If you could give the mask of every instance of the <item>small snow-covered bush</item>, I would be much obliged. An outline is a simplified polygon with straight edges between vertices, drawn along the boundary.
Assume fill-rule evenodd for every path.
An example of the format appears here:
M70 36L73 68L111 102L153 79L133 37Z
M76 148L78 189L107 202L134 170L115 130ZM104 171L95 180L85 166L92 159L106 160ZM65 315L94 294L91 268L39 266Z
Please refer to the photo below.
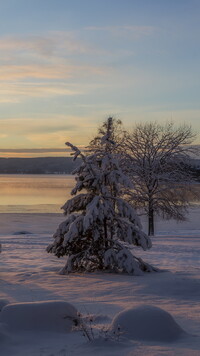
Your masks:
M116 332L120 329L125 337L136 340L156 341L163 342L171 342L176 340L185 334L186 335L185 331L180 327L169 313L160 308L147 305L134 308L125 310L116 315L113 320L111 327L111 331Z
M69 143L65 143L74 151L74 159L80 156L82 160L82 165L73 172L76 174L76 185L71 193L74 197L66 202L62 208L66 217L65 221L61 223L53 237L54 241L47 248L47 252L52 253L58 257L64 256L68 257L67 262L61 273L67 273L75 271L87 271L104 270L139 275L143 272L149 272L154 270L154 268L140 259L133 255L130 248L134 246L143 248L145 250L151 248L151 240L141 229L141 225L138 217L134 209L124 198L127 190L132 188L132 184L128 178L119 167L118 156L115 152L115 143L110 139L112 128L112 118L108 118L107 129L106 134L101 137L101 144L96 147L93 152L86 156L83 155L78 148Z

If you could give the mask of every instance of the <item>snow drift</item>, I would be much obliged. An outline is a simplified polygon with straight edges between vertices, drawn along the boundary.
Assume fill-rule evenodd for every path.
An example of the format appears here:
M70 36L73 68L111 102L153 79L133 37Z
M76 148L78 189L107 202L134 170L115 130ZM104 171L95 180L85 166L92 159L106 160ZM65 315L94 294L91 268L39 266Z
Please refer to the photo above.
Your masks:
M76 308L71 304L66 302L60 301L45 301L43 302L19 303L6 305L2 310L0 314L0 323L5 324L8 331L16 332L20 331L49 332L63 333L70 332L77 321L78 320Z
M154 306L146 305L126 310L121 312L114 317L111 327L111 330L116 333L117 332L124 332L124 336L128 338L136 340L153 341L166 342L170 342L174 341L178 339L182 336L186 335L186 332L178 325L170 314L162 309Z

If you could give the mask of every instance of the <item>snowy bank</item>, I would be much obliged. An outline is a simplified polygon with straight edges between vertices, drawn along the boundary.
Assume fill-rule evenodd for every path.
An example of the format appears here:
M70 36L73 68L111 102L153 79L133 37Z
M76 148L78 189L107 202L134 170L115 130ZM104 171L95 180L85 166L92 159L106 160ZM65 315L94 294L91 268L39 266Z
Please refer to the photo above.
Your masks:
M128 356L199 356L200 346L200 324L199 320L200 310L199 298L200 294L200 232L199 217L200 209L196 209L190 223L177 225L167 222L162 227L162 236L156 236L153 240L153 248L146 252L139 249L136 253L148 262L167 272L164 273L151 273L136 277L124 275L105 273L85 273L61 276L57 273L63 265L63 261L47 254L45 249L56 226L63 219L62 215L46 214L37 215L25 214L0 214L1 230L0 241L3 247L0 257L1 270L0 275L0 303L2 308L9 303L18 303L22 304L48 301L59 301L71 303L83 316L85 320L92 315L92 327L96 337L104 329L109 327L118 314L128 309L137 308L143 305L158 306L173 316L177 323L186 331L189 336L180 338L172 342L144 340L136 340L132 337L126 338L124 333L118 340L96 340L88 342L81 332L37 332L33 331L25 332L6 331L5 324L0 326L0 356ZM14 231L31 231L32 234L13 235Z

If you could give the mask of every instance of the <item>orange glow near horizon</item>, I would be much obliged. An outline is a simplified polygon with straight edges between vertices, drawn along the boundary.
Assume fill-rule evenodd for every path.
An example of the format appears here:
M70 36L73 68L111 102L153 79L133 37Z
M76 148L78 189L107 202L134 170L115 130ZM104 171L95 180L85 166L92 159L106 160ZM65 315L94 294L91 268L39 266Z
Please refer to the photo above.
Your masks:
M71 157L71 151L66 145L66 148L62 149L36 149L26 149L20 149L13 150L0 149L0 158L28 158L47 157ZM78 145L78 148L84 151L85 146L81 145Z
M39 153L34 152L30 153L31 152L0 152L0 158L28 158L45 157L69 157L71 153L66 151L66 152L62 151L64 152L37 152Z

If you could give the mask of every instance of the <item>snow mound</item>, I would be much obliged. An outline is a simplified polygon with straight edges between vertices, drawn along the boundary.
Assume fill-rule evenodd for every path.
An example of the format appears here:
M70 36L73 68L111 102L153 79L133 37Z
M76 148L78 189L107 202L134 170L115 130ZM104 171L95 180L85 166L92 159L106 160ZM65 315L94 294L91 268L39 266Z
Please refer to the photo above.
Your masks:
M1 312L2 308L8 304L9 304L9 301L5 299L0 299L0 310Z
M186 332L178 325L170 314L162 309L157 307L145 305L139 307L125 310L121 312L115 316L111 325L111 330L116 333L120 331L120 332L124 332L124 336L131 339L148 341L171 342L176 340L185 334L186 336Z
M0 322L6 324L8 330L13 332L24 331L53 332L57 332L64 333L72 331L73 326L77 321L77 311L75 307L69 303L61 301L46 301L42 302L22 303L10 304L5 306L0 314Z

